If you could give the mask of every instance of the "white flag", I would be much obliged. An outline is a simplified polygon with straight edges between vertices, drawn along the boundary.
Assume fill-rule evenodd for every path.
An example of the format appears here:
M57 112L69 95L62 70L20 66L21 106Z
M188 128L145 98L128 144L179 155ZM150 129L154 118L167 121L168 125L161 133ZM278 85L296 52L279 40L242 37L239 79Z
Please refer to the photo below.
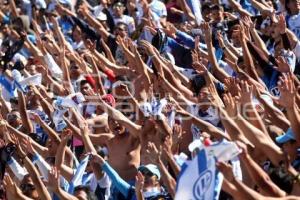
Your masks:
M214 155L209 153L204 149L202 149L195 158L191 161L187 161L182 167L182 169L178 178L176 190L175 200L217 200L221 189L223 178L222 174L217 171L215 161Z

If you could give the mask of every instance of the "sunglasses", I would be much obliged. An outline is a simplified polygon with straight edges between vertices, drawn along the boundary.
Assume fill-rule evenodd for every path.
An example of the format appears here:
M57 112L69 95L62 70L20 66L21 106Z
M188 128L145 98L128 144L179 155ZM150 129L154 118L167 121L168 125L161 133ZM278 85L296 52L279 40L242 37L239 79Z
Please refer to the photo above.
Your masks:
M71 70L75 70L79 69L79 67L75 65L70 67Z
M22 184L21 183L20 188L22 191L22 192L31 191L36 189L34 185L29 183L24 183L26 184Z
M126 30L119 27L117 27L116 30L121 31L126 31Z
M154 175L151 171L147 170L144 170L140 172L145 176L150 177L154 176Z

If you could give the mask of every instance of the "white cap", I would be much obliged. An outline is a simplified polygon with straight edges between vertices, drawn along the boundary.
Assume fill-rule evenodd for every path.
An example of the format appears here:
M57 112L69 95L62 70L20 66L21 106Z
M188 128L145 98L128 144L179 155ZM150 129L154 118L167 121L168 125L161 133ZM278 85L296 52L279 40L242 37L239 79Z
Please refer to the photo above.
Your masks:
M96 19L100 20L101 21L106 21L107 19L107 15L105 13L101 12L99 12L99 14L98 12L96 16L95 14Z

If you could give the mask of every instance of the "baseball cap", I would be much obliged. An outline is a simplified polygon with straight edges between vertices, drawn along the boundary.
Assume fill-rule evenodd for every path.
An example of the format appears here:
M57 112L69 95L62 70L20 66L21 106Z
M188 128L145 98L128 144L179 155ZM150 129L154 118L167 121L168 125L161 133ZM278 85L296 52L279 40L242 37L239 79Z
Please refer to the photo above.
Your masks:
M283 135L276 137L276 142L280 144L286 143L287 142L291 140L295 140L295 137L293 132L291 128L289 128Z
M149 164L147 165L143 165L138 168L138 172L139 171L143 172L148 170L149 171L153 174L157 176L159 181L161 177L161 176L160 172L157 166L153 164Z
M119 1L117 1L113 4L113 8L118 7L124 7L124 6L123 2Z
M59 3L66 5L71 6L72 4L70 0L59 0Z
M116 105L115 99L113 95L109 94L105 94L107 95L102 96L102 99L108 104L113 107L117 106Z

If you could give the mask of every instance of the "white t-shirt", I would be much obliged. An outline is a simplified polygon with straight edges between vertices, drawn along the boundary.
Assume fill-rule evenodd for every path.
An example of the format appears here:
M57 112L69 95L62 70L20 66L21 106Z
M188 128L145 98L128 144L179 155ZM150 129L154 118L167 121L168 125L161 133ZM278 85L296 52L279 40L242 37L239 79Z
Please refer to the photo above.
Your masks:
M294 32L294 34L298 37L296 38L300 39L300 11L297 15L289 16L288 15L288 19L287 21L289 29Z
M96 176L94 175L93 175L90 183L90 187L93 192L95 192L97 188L98 185L100 188L104 188L106 189L105 192L105 199L108 200L108 199L110 195L110 190L111 184L112 184L110 179L108 175L105 172L103 176L100 180L97 180Z
M159 17L157 18L165 17L167 16L167 12L165 4L158 0L153 0L149 5L149 6L151 10L155 16L154 18Z
M300 42L299 39L293 51L296 57L296 59L298 59L299 61L300 57Z
M118 18L114 17L114 23L117 24L121 22L124 23L128 26L128 30L130 34L131 33L135 31L135 23L133 18L127 15L123 15L122 17Z

